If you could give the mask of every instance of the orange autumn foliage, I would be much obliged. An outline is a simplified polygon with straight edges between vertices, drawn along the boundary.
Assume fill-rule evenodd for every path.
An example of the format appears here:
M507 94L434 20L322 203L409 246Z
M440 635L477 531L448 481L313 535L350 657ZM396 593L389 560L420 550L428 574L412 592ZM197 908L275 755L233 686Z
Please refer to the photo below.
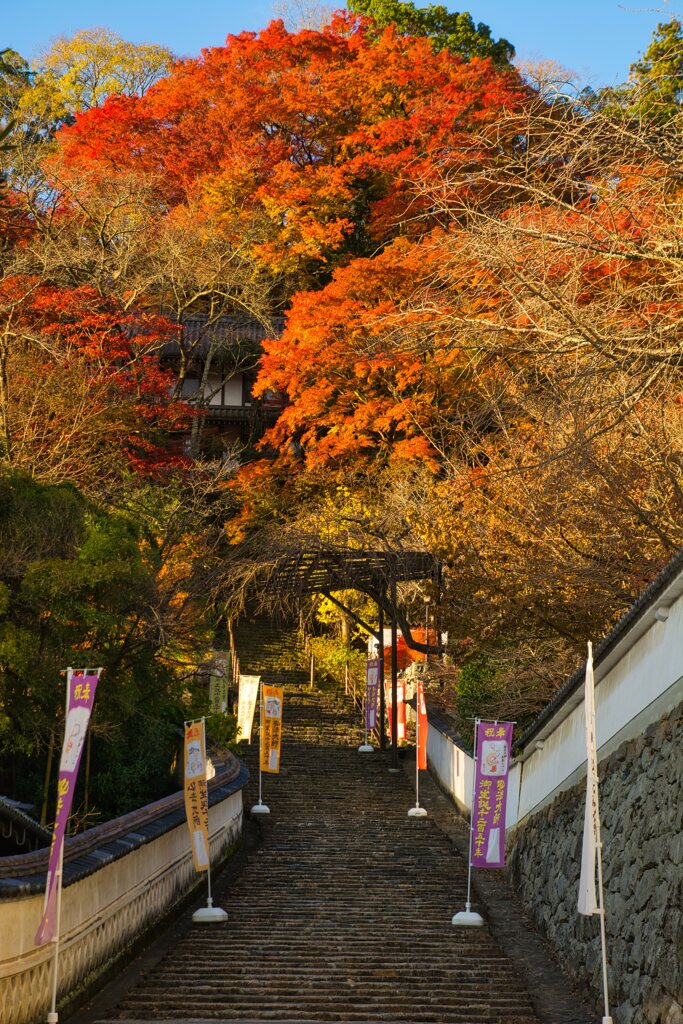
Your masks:
M38 478L49 479L54 475L93 484L96 479L118 474L126 467L147 475L157 475L184 462L166 447L167 432L187 424L189 410L181 403L168 403L169 374L160 367L159 354L162 344L176 335L176 327L160 316L123 309L115 300L104 298L88 287L61 288L27 276L7 276L0 284L0 311L5 325L0 353L4 383L0 408L4 447L13 467L29 467Z
M398 326L403 320L402 299L419 278L430 273L430 262L424 249L401 238L374 259L358 259L336 272L331 283L319 292L302 292L294 297L283 337L266 342L256 394L272 388L284 391L290 400L275 426L267 434L263 444L286 452L293 441L304 449L308 468L333 462L353 460L358 467L363 461L387 458L425 460L435 465L435 452L421 429L435 407L438 385L431 356L401 345L400 331L391 347L391 320ZM412 326L419 326L420 313L411 317Z
M204 50L200 58L182 61L142 97L117 97L77 118L75 125L60 132L61 158L68 166L98 168L105 174L137 172L155 181L166 208L200 196L212 209L245 203L264 216L269 227L254 249L254 257L270 271L305 276L350 256L368 252L400 232L422 232L415 217L428 211L414 190L414 182L432 166L466 169L482 158L474 133L492 125L501 109L520 110L527 102L527 92L515 72L498 70L488 59L465 60L446 52L435 53L428 40L397 36L391 28L374 38L364 20L339 14L325 30L290 33L277 21L261 32L228 36L225 46Z

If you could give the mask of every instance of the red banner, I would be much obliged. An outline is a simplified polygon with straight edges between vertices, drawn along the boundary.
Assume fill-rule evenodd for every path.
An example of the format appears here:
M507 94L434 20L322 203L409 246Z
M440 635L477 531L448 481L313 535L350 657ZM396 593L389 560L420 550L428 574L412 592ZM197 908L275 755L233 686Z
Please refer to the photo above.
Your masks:
M399 743L406 741L406 722L405 693L405 685L403 680L397 680L397 731ZM392 702L391 681L385 682L385 702L389 733L391 739L393 740L392 723Z

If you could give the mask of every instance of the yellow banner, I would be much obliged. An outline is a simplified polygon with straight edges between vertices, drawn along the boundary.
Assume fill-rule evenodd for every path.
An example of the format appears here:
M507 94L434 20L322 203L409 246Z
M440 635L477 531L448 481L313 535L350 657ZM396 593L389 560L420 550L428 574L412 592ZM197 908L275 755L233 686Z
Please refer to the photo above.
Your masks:
M262 772L279 773L282 724L283 689L278 687L264 685L262 695L261 724L260 765Z
M195 868L197 872L207 870L209 866L208 809L208 797L206 777L206 758L204 722L200 721L185 724L184 765L185 791L185 806Z

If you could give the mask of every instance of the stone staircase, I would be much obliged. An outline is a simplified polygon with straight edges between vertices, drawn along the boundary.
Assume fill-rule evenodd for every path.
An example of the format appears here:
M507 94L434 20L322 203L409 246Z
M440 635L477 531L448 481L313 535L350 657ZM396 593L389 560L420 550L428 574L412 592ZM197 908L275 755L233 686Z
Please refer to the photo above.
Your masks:
M240 620L235 629L235 644L242 674L260 675L265 683L274 685L303 684L309 679L308 658L300 632L295 624L283 622L278 623L268 618L259 616L252 618L246 617Z
M263 775L263 796L272 814L255 825L264 833L241 873L216 890L217 902L230 913L227 925L191 925L106 1016L99 1012L98 1021L230 1021L310 1024L330 1021L439 1024L539 1024L518 973L486 929L454 929L450 915L465 904L466 866L431 817L410 820L405 813L414 801L409 778L388 772L388 754L358 755L361 734L343 698L291 686L285 693L284 733L280 776ZM258 779L254 774L248 799L255 803ZM257 749L255 743L246 753L253 771Z

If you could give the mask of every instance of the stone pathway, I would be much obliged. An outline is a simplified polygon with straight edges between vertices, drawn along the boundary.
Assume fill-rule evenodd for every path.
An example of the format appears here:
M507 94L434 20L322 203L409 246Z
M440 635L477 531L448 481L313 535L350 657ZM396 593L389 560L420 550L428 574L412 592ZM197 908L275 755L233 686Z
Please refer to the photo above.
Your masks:
M341 698L296 688L286 691L281 775L264 777L264 798L272 813L256 825L264 833L239 874L215 886L216 901L230 913L227 925L193 926L188 916L91 1007L77 1015L74 1024L149 1021L308 1024L332 1021L431 1024L586 1024L587 1015L568 993L562 977L545 956L541 942L533 935L530 970L521 970L528 953L507 955L490 929L454 929L451 914L465 905L466 863L457 850L457 825L445 799L434 786L423 787L429 818L411 820L405 813L414 801L410 777L388 773L388 754L360 755L356 749L362 738ZM547 1015L550 994L558 1014ZM536 974L543 997L534 996ZM456 846L445 832L455 830ZM523 935L524 923L514 926Z

